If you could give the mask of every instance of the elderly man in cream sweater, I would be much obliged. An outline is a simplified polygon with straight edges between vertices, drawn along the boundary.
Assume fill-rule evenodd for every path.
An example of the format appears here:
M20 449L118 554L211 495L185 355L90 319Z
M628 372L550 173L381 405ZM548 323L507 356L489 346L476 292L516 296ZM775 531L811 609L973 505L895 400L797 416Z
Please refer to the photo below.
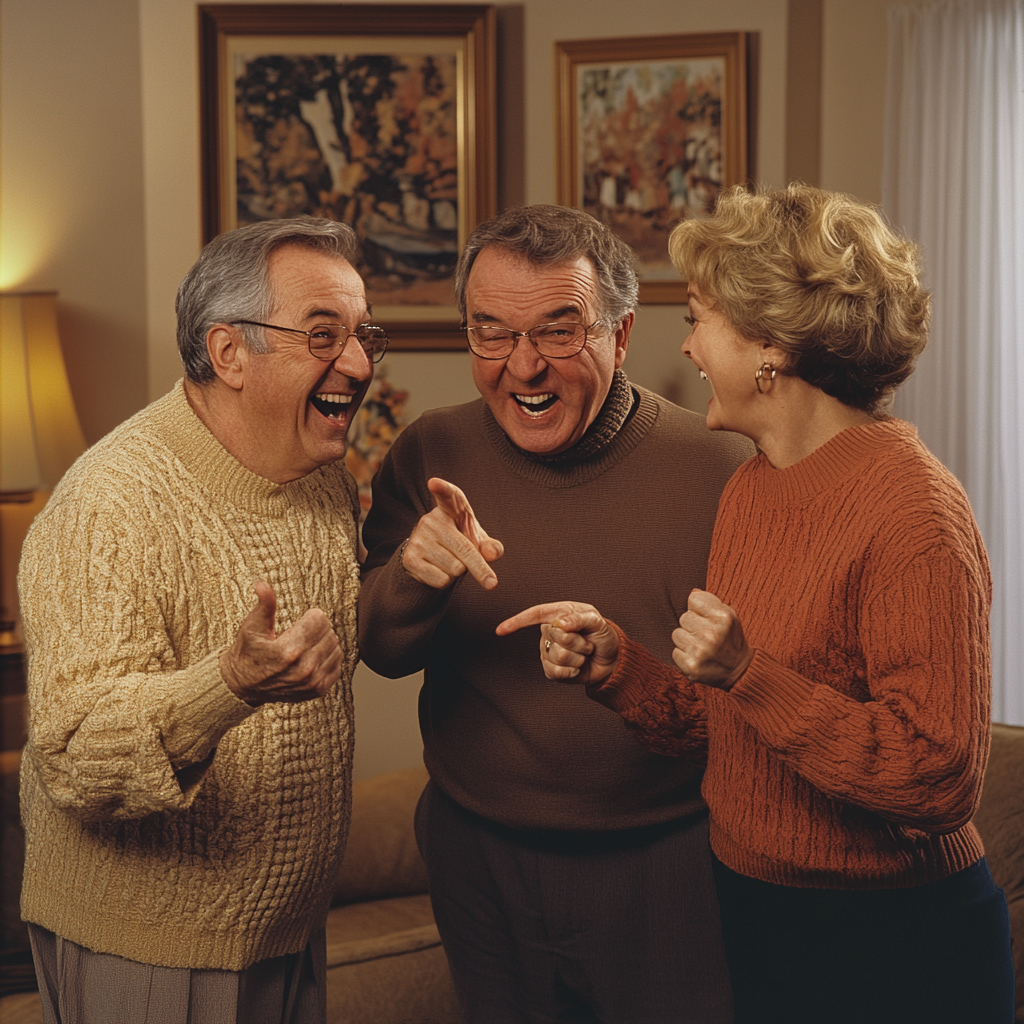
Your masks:
M304 218L256 224L222 235L207 246L179 289L176 313L185 380L90 449L67 474L29 534L19 575L27 638L31 724L21 780L27 844L22 909L29 926L46 1022L101 1022L316 1022L325 1019L324 918L348 828L352 742L351 676L357 656L355 603L358 585L355 486L343 463L347 431L388 339L370 323L363 286L353 267L355 235L341 223Z

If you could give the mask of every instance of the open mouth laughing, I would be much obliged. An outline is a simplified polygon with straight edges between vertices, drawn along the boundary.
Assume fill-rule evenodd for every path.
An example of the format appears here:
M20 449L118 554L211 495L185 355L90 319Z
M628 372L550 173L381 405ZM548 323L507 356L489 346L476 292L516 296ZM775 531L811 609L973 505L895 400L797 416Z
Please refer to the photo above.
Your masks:
M315 409L326 417L333 419L339 419L343 417L352 401L354 396L345 394L320 392L313 395L309 400Z
M550 409L558 400L557 394L549 393L535 395L529 395L513 394L512 397L522 410L529 416L537 418Z

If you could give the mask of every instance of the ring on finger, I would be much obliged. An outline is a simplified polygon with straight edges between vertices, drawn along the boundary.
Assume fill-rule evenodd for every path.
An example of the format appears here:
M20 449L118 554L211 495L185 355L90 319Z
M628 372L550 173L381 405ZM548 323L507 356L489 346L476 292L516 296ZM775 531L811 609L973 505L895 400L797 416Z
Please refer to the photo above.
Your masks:
M548 653L550 650L553 642L549 639L545 639L545 653Z

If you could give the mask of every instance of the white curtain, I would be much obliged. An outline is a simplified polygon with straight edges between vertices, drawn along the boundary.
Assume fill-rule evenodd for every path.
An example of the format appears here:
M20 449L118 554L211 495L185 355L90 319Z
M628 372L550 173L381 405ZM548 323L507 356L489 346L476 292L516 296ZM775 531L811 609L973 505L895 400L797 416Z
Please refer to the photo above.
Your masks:
M890 39L882 204L891 222L922 245L925 285L932 290L933 318L929 344L915 372L897 397L895 413L917 424L921 439L959 478L967 490L989 553L993 576L993 719L1024 725L1024 271L1024 0L896 6L889 11Z

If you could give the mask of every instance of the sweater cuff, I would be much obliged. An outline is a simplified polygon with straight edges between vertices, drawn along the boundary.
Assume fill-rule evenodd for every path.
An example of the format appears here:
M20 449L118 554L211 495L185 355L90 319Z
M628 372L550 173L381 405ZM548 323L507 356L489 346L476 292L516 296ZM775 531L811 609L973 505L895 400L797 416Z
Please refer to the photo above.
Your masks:
M679 674L655 657L641 644L631 639L613 621L606 619L619 639L619 654L616 669L607 679L597 684L586 684L586 692L590 698L617 713L636 707L641 702L650 698L652 691L662 688L650 685L656 680L661 682L672 681L672 677Z
M803 708L813 693L815 684L781 665L761 650L756 649L752 660L746 671L727 693L734 700L741 715L770 743L792 735Z
M174 706L166 715L162 724L162 733L165 750L173 763L178 767L201 761L228 731L242 722L258 710L244 702L231 691L222 677L219 664L221 651L208 656L181 673L182 677L174 695Z
M383 568L393 615L397 620L416 621L436 615L446 607L451 593L460 580L456 580L449 586L442 589L435 588L421 582L411 575L403 564L404 549L408 541L408 537L396 550L391 559Z

